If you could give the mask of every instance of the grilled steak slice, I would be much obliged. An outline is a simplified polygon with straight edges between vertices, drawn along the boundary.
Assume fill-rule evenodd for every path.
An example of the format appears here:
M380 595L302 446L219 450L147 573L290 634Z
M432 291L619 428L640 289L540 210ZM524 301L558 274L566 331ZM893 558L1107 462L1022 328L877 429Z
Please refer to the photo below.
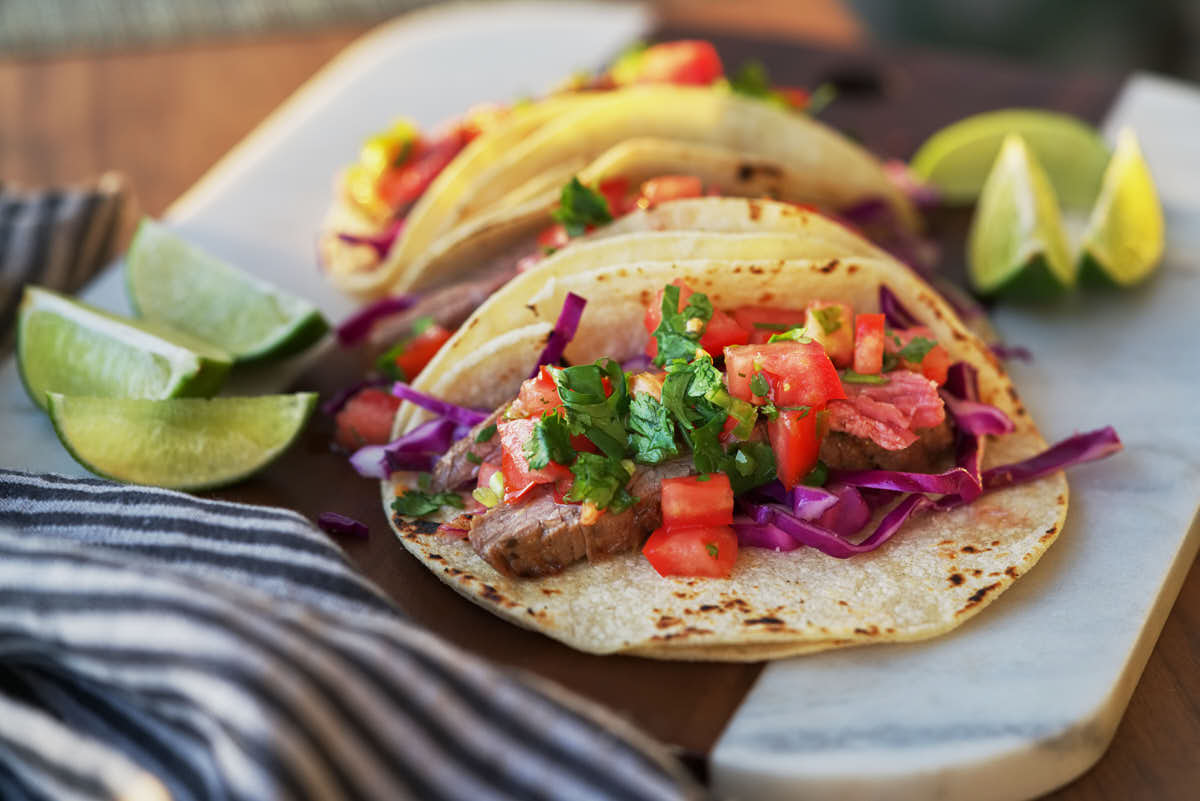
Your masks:
M415 305L401 313L381 320L372 329L368 340L373 356L380 354L398 341L411 335L413 326L422 317L431 317L438 325L452 330L461 326L476 308L492 294L516 275L515 268L488 272L473 278L432 290L422 296Z
M818 457L830 468L851 470L879 469L914 472L937 472L952 448L954 437L949 422L944 419L939 425L917 431L917 440L905 448L897 450L885 449L874 441L831 429L822 440Z
M475 478L479 462L499 463L501 452L500 436L496 433L487 441L482 443L476 442L476 437L483 429L495 424L508 405L504 405L497 409L486 419L477 425L464 437L453 443L448 451L440 457L433 469L431 486L435 492L453 490ZM472 461L467 454L473 454L478 458L478 462Z
M541 489L529 500L516 505L501 504L472 519L469 539L476 552L499 572L509 576L536 577L554 574L585 557L590 561L636 549L648 534L661 525L661 484L664 478L684 476L691 472L691 459L678 459L655 466L639 466L628 488L636 500L633 506L620 513L604 513L592 524L583 524L581 504L555 504L551 488Z

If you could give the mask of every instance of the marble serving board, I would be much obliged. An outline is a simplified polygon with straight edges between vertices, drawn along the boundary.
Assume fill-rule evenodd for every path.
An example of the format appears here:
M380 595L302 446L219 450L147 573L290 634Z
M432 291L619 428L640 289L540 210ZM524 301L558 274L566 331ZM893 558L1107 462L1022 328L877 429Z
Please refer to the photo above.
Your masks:
M773 663L765 669L710 754L711 782L718 793L743 799L842 798L970 798L974 801L1032 798L1068 781L1097 761L1110 739L1197 548L1194 524L1200 492L1200 420L1192 400L1200 391L1200 361L1191 353L1193 310L1200 307L1200 157L1200 93L1159 79L1139 76L1128 83L1108 117L1107 132L1132 124L1141 138L1168 212L1168 256L1160 275L1144 288L1126 294L1083 294L1050 311L1000 310L995 319L1007 341L1032 348L1036 361L1012 368L1025 401L1050 440L1111 423L1127 445L1123 455L1073 472L1069 520L1059 540L1040 564L983 614L952 634L924 643L863 648ZM651 26L640 7L587 3L453 6L407 17L370 34L329 65L171 208L169 223L190 239L318 303L335 320L350 311L351 303L329 291L316 266L313 233L327 203L331 177L368 134L387 125L399 110L428 126L474 103L537 92L565 73L601 62ZM83 474L59 445L47 420L28 403L11 360L0 371L0 466ZM119 312L127 308L119 273L114 268L82 293L90 301ZM301 359L243 381L242 391L280 391L305 365Z

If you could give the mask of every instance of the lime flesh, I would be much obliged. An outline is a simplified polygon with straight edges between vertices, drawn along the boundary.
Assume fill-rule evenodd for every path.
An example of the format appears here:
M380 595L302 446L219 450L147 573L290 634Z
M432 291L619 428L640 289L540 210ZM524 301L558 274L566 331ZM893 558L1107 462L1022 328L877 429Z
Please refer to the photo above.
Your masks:
M1055 194L1044 171L1020 136L1007 137L984 185L968 237L968 273L973 287L982 294L1000 294L1021 299L1045 300L1055 297L1074 284L1075 272Z
M1101 191L1081 240L1080 249L1080 268L1082 276L1089 282L1129 286L1144 280L1157 266L1162 258L1165 242L1165 227L1162 209L1154 183L1135 136L1130 129L1121 130L1111 162L1105 173Z
M312 303L284 293L189 244L153 220L144 219L135 236L126 259L126 281L131 302L141 316L160 321L227 350L239 362L281 357L300 352L318 340L328 329L328 324Z
M47 392L104 397L165 398L183 395L212 395L221 387L232 361L223 351L152 323L126 320L39 287L27 287L19 311L17 331L17 356L20 375L31 400L45 409Z
M978 197L1004 140L1010 134L1019 134L1046 170L1060 202L1067 208L1085 210L1091 207L1100 189L1102 175L1109 158L1109 148L1094 128L1068 115L1032 109L1010 109L974 115L944 128L933 135L918 149L911 162L913 171L936 186L948 202L967 203Z
M282 453L297 437L315 406L316 393L204 399L184 398L161 400L71 397L52 392L49 397L49 413L60 440L75 459L95 474L122 481L191 490L223 486L250 476Z

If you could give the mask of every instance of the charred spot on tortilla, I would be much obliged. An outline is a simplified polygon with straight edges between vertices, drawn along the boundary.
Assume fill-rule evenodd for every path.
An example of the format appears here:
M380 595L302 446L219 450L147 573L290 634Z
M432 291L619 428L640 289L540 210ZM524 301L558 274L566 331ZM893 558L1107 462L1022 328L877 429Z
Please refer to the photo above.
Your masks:
M839 261L835 259L829 261L819 268L819 272L826 274L830 273L837 269Z
M872 636L878 635L879 631L878 626L872 625L866 628L858 627L854 629L854 633L863 635Z
M950 575L948 579L949 583L955 586L961 585L965 580L961 574L956 572Z

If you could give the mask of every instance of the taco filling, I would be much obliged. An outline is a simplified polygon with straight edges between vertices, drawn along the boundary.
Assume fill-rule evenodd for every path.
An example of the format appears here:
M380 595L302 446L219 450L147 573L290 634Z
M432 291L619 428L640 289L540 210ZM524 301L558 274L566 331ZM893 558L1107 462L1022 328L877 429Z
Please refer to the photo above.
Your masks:
M901 497L882 490L932 493L969 499L980 494L978 426L958 426L946 403L966 404L990 420L986 434L1012 430L1005 413L971 399L967 365L954 364L926 327L890 327L884 314L855 314L849 305L832 300L811 301L804 308L752 307L715 310L707 296L678 281L662 288L645 309L644 325L650 337L643 358L621 365L609 359L564 368L542 363L515 397L472 427L434 462L425 488L405 491L395 507L400 513L420 498L448 499L465 510L441 530L468 539L475 552L503 575L525 577L550 576L583 559L593 561L640 548L661 575L728 576L734 565L739 543L785 549L786 544L764 535L798 520L845 542L820 549L844 557L859 551L852 541L877 512ZM973 470L955 465L956 443L973 446ZM929 503L908 502L899 522ZM890 533L863 549L880 545Z

